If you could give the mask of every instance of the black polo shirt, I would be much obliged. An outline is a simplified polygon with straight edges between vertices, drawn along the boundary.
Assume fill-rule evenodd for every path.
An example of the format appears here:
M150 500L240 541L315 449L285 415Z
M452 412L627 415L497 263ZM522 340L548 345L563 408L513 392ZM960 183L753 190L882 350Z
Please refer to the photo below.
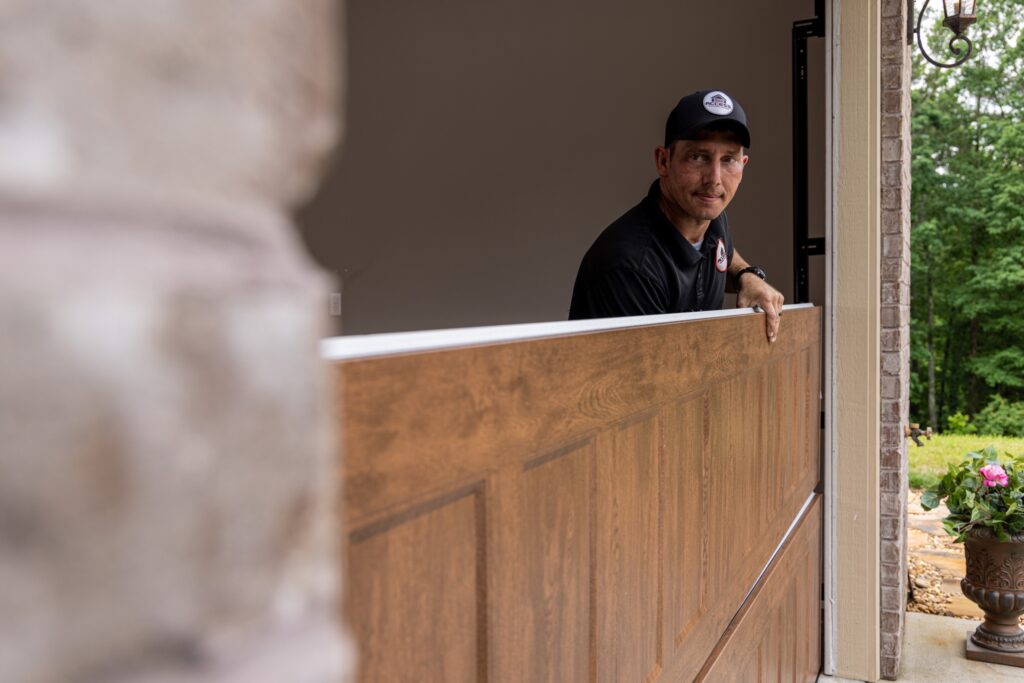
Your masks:
M723 303L728 267L732 262L733 248L725 212L710 222L699 252L676 230L658 206L659 184L655 181L646 197L602 232L583 258L574 286L569 315L570 319L599 318L721 309Z

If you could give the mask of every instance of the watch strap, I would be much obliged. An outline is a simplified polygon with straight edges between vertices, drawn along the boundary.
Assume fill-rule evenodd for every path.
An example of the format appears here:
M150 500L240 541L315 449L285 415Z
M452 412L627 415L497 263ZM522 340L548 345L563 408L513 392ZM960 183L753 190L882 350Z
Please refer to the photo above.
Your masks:
M748 266L738 271L733 278L738 291L741 276L747 273L752 273L762 280L766 280L766 275L763 269L757 266Z

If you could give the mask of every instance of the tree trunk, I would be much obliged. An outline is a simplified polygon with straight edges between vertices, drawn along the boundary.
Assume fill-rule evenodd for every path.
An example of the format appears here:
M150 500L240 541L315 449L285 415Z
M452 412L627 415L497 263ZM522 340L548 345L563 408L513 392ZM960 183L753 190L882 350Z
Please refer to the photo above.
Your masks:
M980 409L980 401L977 375L972 371L968 370L967 413L973 417ZM970 324L969 351L967 368L971 368L978 352L978 323L977 319L971 319Z
M951 344L955 328L954 321L950 320L946 327L946 334L944 346L942 367L941 384L939 388L939 395L941 398L941 402L939 406L939 420L940 428L944 423L948 405L949 407L950 384L956 379L951 374L949 362L951 351Z
M927 322L928 381L928 399L929 425L936 431L939 427L937 411L934 342L934 297L930 272L926 279L928 309Z

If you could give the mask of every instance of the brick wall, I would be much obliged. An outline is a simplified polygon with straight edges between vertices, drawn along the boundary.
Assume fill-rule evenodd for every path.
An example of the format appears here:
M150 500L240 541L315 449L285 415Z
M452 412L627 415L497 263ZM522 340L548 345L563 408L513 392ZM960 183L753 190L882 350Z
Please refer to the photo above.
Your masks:
M905 0L882 0L881 81L881 150L882 168L881 201L882 249L881 274L881 409L880 413L881 615L881 671L884 678L893 680L898 676L903 638L907 584L906 514L907 476L907 446L903 433L909 411L910 297L910 105L911 49L906 40L907 4Z

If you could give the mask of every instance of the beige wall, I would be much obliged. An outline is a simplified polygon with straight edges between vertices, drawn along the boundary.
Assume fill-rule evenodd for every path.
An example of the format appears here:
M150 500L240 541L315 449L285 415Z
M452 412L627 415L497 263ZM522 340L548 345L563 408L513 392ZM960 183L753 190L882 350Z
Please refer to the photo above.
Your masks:
M753 144L744 184L730 211L737 246L748 259L765 267L774 283L792 300L791 225L791 23L814 15L812 0L771 3L733 0L703 8L698 22L695 3L661 0L642 3L596 2L455 1L424 3L359 0L347 4L348 80L347 142L319 196L299 216L313 256L339 276L345 334L564 319L580 258L599 231L641 198L654 176L651 150L661 139L665 116L680 96L699 88L720 87L738 96L750 116ZM814 161L823 158L823 44L811 40ZM814 163L812 234L823 234L823 165ZM822 293L823 271L817 263L811 280Z

